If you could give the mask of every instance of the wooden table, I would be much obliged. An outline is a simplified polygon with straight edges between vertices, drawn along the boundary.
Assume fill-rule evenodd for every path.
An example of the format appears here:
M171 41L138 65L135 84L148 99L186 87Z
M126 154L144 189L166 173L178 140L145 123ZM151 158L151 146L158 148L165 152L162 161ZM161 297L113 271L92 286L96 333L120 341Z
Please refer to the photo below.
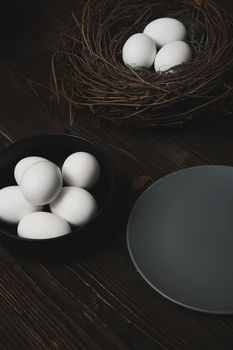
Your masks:
M83 256L57 262L25 257L0 245L0 350L46 350L50 349L69 350L74 349L111 350L115 349L128 350L183 350L233 350L233 316L212 316L189 311L170 302L151 289L136 272L128 255L125 236L127 219L130 209L137 198L148 184L173 171L186 167L203 164L220 164L233 165L233 122L232 118L209 121L181 128L138 130L129 130L107 125L98 125L94 121L86 120L85 115L78 115L73 128L69 126L67 106L50 100L50 92L46 87L48 80L52 50L59 33L65 30L71 22L71 10L77 8L77 1L65 0L8 1L5 13L1 7L0 86L0 148L28 136L46 133L72 132L99 143L108 153L113 162L117 172L119 181L117 223L113 225L114 241ZM224 4L233 9L230 0Z

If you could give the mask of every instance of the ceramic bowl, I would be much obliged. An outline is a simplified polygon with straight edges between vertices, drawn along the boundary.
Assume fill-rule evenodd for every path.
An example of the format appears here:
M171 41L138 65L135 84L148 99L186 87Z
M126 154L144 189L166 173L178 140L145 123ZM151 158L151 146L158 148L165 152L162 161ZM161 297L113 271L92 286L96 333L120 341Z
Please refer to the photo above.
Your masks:
M41 135L25 139L11 145L3 150L0 154L0 189L7 186L16 185L14 177L14 168L18 161L25 157L32 156L41 156L53 162L61 167L65 159L71 154L75 152L82 151L88 152L95 156L99 162L101 170L99 181L91 191L97 201L98 207L98 212L94 219L85 226L78 228L73 227L72 232L64 236L48 239L28 239L22 238L17 235L17 225L11 225L0 221L0 239L23 251L43 252L47 251L52 252L52 249L59 249L63 250L71 242L80 245L83 240L90 244L95 241L99 239L106 223L110 217L111 207L113 201L114 189L114 174L112 165L106 153L96 144L86 139L74 135L64 134L55 134L53 135Z

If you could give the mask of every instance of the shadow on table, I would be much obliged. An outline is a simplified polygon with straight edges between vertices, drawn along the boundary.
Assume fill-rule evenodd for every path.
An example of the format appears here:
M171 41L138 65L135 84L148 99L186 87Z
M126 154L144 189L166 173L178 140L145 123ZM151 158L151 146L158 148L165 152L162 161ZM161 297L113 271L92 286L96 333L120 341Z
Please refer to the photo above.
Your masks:
M1 3L0 20L0 33L1 45L6 41L13 38L23 31L27 29L31 23L35 21L35 20L41 13L45 7L46 3L42 1L36 0L31 1L29 0L9 0Z

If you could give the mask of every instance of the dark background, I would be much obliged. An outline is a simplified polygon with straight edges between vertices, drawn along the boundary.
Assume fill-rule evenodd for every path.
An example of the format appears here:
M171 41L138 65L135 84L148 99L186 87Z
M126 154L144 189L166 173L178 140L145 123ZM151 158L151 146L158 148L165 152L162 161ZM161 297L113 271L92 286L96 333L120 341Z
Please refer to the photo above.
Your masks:
M50 93L47 89L51 55L59 33L67 29L71 22L71 10L79 11L79 1L66 0L14 1L1 4L0 16L0 149L25 137L43 133L72 132L90 139L100 144L108 153L113 162L117 172L119 185L116 214L117 219L110 232L115 238L101 247L99 246L83 256L56 262L35 258L26 258L0 244L0 349L6 350L71 349L110 350L114 349L129 350L176 350L180 349L209 350L233 350L233 316L211 316L190 311L171 303L155 292L147 285L136 272L128 256L125 237L127 219L130 209L138 196L150 183L171 172L185 167L203 164L222 164L233 165L233 121L231 117L187 125L183 128L137 130L97 124L93 121L86 119L84 114L78 114L73 128L69 127L67 106L63 104L57 105L50 97ZM227 8L233 10L233 2L229 1L219 1Z

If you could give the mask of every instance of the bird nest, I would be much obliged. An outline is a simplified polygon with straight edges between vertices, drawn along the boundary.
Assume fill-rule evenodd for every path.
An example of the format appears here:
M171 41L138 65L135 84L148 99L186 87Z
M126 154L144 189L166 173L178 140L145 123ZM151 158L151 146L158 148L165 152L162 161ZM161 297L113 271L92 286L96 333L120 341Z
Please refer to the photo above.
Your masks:
M132 124L142 127L181 124L190 119L208 117L216 115L211 109L221 110L221 115L225 112L231 112L232 94L231 77L233 65L233 23L231 19L213 0L90 0L83 3L82 10L72 14L74 26L67 32L62 34L52 58L51 75L51 87L59 101L62 97L70 103L70 111L82 109L87 109L91 111L90 115L120 124ZM154 69L137 71L125 66L122 60L122 48L129 36L138 32L142 32L147 23L159 17L172 17L181 21L186 27L188 34L187 42L191 46L193 53L193 60L178 66L170 72L156 73ZM70 116L71 122L76 115L72 112Z

